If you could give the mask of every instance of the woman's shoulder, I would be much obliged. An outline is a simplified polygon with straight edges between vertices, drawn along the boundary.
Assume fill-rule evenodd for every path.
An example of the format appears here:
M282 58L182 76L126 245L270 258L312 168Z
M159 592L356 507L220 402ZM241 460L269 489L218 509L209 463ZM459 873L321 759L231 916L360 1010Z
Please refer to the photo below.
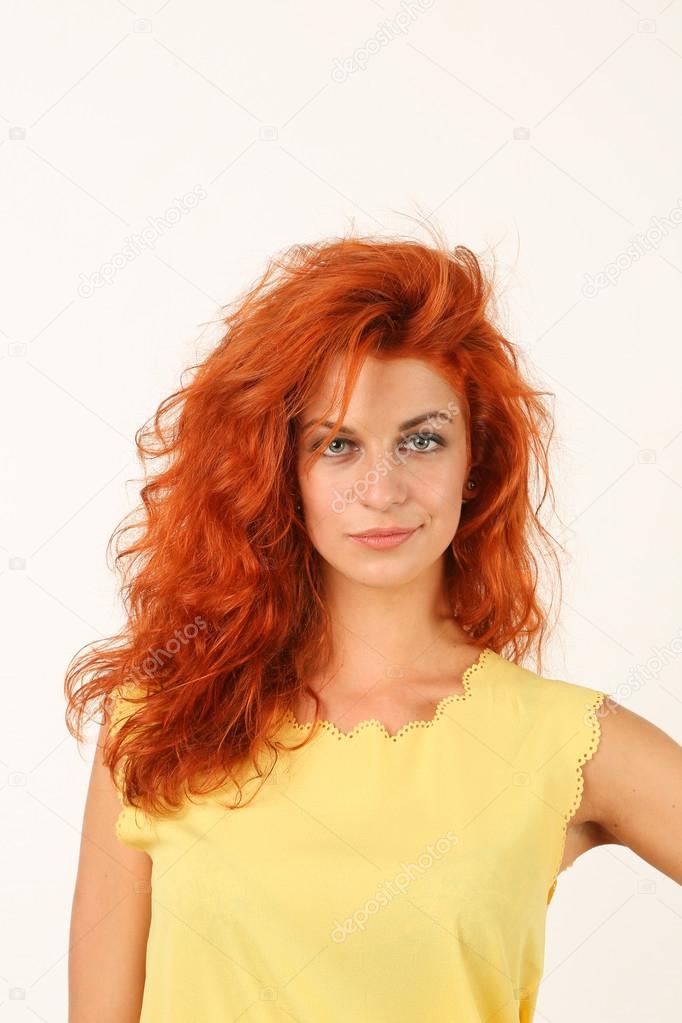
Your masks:
M541 713L566 708L581 707L588 711L603 703L608 694L595 685L593 679L569 680L558 677L545 671L541 673L530 667L519 664L499 654L492 653L492 662L495 669L492 676L498 688L507 691L512 698L521 699Z
M486 730L505 748L507 755L514 759L518 757L531 764L550 764L559 771L568 769L574 771L594 755L601 738L600 719L608 694L587 680L566 680L516 663L498 654L488 656L485 689L487 699L484 705Z

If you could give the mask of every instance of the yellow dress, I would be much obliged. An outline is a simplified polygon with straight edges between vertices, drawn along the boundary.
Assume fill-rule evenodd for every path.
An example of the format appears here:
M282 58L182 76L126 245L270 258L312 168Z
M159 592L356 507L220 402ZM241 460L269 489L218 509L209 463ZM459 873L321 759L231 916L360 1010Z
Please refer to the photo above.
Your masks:
M527 1023L532 1020L543 969L546 916L563 856L568 822L579 806L583 789L582 765L596 752L601 736L598 712L606 693L577 684L541 677L486 648L463 676L464 692L442 698L431 721L412 721L393 736L376 720L363 721L346 734L325 721L306 748L281 751L274 770L248 807L225 810L211 795L192 798L173 819L153 818L124 802L117 823L118 839L152 857L152 913L146 960L146 981L140 1023L447 1023ZM289 711L279 737L298 740L312 725L298 723ZM112 728L130 707L121 688L117 693Z

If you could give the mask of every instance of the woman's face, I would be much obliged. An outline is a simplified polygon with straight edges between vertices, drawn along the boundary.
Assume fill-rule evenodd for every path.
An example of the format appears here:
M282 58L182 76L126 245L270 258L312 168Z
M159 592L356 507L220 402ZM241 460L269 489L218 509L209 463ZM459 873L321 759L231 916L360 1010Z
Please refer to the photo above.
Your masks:
M304 518L311 542L328 565L363 584L389 586L407 583L440 558L450 545L458 527L467 474L466 427L460 398L447 382L426 363L416 359L379 360L369 356L361 369L341 431L331 443L326 439L332 427L313 428L309 423L322 415L331 397L333 380L328 381L299 417L297 468ZM397 546L376 549L356 541L351 535L378 528L415 529L406 540ZM305 461L318 446L324 453L307 472ZM336 423L335 412L329 420Z

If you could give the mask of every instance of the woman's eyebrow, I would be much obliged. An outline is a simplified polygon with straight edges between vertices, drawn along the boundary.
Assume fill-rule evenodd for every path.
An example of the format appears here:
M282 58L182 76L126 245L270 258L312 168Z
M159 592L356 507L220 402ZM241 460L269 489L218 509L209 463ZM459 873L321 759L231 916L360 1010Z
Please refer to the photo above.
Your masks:
M398 429L401 431L410 429L428 420L442 416L442 411L435 410L423 413L409 419L399 424ZM319 424L322 427L332 429L337 425L334 421L327 420ZM351 428L343 425L341 428L343 432L351 436L357 436L357 433ZM303 426L302 430L307 430L311 425L315 424L316 420L310 420Z

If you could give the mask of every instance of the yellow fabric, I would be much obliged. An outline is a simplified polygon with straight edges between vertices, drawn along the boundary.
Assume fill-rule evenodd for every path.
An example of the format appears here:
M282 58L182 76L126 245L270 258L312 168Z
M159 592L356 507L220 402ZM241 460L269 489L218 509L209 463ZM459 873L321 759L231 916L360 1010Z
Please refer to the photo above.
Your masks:
M486 649L465 676L465 693L441 699L432 722L413 722L392 737L378 721L363 722L346 735L327 723L302 750L280 752L274 770L248 807L232 810L221 807L214 795L195 798L174 819L153 818L123 803L117 826L119 840L152 857L152 918L147 950L147 975L140 1023L292 1023L412 1023L423 1020L459 1023L530 1023L543 970L546 915L563 855L567 822L579 806L583 789L581 765L595 753L601 736L597 711L606 693L565 681L545 678ZM299 740L308 728L288 716L279 737ZM122 691L116 705L116 721L127 708Z

